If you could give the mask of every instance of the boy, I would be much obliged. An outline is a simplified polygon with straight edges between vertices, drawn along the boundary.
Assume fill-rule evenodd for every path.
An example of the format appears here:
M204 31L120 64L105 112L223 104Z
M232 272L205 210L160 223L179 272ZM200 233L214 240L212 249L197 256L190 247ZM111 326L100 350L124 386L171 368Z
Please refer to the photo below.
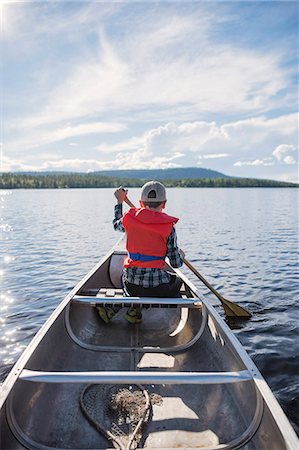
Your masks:
M150 181L143 186L141 192L140 208L130 208L128 212L123 215L122 206L128 191L120 187L116 190L114 194L118 202L115 208L115 216L113 221L114 229L125 232L127 236L126 246L128 254L124 264L123 281L125 291L129 296L150 297L178 297L182 282L176 275L167 271L165 267L165 256L169 258L171 265L176 268L182 266L183 262L184 252L178 248L176 232L174 226L178 219L163 213L167 201L165 188L162 183L155 181ZM142 317L140 310L135 308L130 308L124 317L131 323L139 323ZM106 322L104 312L105 312L109 321L113 316L115 312L110 308L100 314L101 318Z

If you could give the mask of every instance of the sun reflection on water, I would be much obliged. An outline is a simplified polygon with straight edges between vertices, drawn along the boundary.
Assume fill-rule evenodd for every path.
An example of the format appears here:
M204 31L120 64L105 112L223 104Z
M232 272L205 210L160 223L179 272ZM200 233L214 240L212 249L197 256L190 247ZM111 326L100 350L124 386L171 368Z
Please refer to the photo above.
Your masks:
M0 294L0 300L1 304L3 302L7 304L10 304L14 302L13 296L12 298L10 295L9 296L10 292L11 291L8 291L7 294L3 293ZM4 306L3 304L2 306Z
M9 263L15 260L15 257L8 255L4 255L4 258L3 259L5 263Z
M7 224L3 223L3 224L1 223L0 226L0 230L4 232L7 232L8 233L13 231L13 227L6 223ZM4 218L0 218L0 222L1 222L5 221L2 219Z

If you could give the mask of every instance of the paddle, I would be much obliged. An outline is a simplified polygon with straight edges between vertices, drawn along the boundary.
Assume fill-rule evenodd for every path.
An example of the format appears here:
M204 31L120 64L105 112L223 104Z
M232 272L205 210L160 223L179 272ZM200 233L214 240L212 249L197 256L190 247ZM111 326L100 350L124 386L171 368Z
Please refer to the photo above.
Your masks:
M213 288L208 282L197 270L186 258L182 258L183 262L208 288L221 302L225 313L227 317L233 317L248 318L252 316L252 314L244 308L235 303L232 302L226 299ZM131 207L135 207L133 203L129 200L127 196L123 200Z
M124 200L126 204L127 202L128 206L135 208L135 205L129 200L127 196L126 196Z

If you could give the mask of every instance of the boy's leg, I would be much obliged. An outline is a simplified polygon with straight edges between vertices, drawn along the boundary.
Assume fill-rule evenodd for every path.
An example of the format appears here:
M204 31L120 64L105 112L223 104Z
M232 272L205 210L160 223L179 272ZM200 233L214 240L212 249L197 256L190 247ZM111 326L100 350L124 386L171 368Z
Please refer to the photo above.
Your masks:
M162 284L156 287L151 288L147 288L129 283L124 283L124 287L126 292L129 296L146 297L180 297L180 289L182 284L182 280L175 274L170 273L171 279L169 283Z
M124 317L129 323L136 324L141 322L142 320L142 315L141 310L140 308L130 307L127 311Z
M171 278L170 283L160 284L162 285L152 288L145 288L141 286L135 285L130 283L124 282L124 290L127 296L144 297L160 297L158 298L167 297L181 297L180 293L180 289L182 284L182 280L175 274L170 274ZM140 323L142 319L142 316L140 308L136 308L130 307L124 317L131 323Z
M128 283L124 281L123 286L124 292L126 296L139 297L145 296L144 291L143 293L144 288L141 286L139 286ZM126 320L130 323L134 324L139 323L142 321L142 315L141 310L140 308L130 307L124 316Z
M182 279L175 274L170 274L171 278L170 284L168 285L168 289L169 297L173 297L180 298L181 296L180 291L183 281L182 283Z
M102 307L98 306L97 309L99 316L105 323L109 323L110 321L117 312L114 308L110 307Z

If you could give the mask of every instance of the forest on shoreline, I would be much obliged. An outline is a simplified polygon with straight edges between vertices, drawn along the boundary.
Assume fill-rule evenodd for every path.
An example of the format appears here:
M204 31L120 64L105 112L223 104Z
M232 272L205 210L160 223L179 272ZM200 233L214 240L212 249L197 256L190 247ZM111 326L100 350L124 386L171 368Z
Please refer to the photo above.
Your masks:
M144 179L105 176L95 173L81 174L83 173L43 174L3 173L0 176L0 189L55 189L78 188L115 188L121 185L128 187L140 187L148 180ZM238 187L236 188L261 187L298 187L299 184L271 180L247 178L227 177L225 178L193 178L171 179L163 179L162 182L167 187L192 187L231 188Z

